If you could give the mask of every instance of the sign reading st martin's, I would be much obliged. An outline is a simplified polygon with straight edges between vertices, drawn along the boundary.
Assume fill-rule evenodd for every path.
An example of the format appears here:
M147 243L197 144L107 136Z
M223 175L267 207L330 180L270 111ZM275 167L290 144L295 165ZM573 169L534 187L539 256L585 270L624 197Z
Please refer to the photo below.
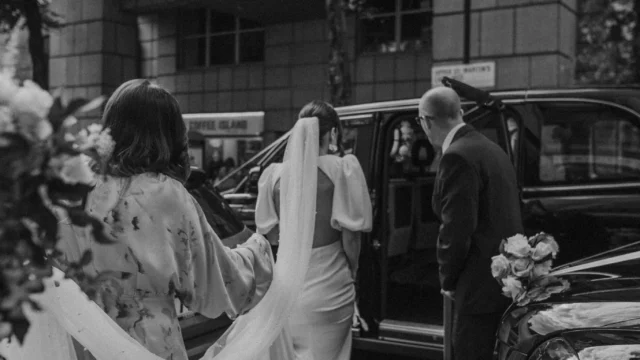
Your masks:
M432 73L431 75L433 87L440 86L443 77L448 77L465 83L472 86L480 88L490 88L495 87L495 61L486 62L467 64L455 64L441 65L432 67Z

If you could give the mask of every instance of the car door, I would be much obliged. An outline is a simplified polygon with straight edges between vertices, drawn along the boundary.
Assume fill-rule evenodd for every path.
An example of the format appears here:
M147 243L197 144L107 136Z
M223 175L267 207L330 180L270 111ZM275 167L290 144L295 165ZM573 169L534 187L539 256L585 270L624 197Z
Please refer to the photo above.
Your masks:
M381 151L376 163L379 182L377 186L381 208L374 222L381 224L372 245L377 255L379 273L377 297L378 311L375 323L379 324L377 332L370 334L380 340L380 346L394 353L419 357L442 356L444 340L443 302L440 293L436 252L439 223L431 208L431 197L440 154L434 151L422 130L414 119L418 115L417 108L378 113L381 120L381 128L377 146ZM499 107L477 105L467 102L464 120L511 154L510 144L506 122ZM430 152L434 153L433 161L423 161L430 158Z

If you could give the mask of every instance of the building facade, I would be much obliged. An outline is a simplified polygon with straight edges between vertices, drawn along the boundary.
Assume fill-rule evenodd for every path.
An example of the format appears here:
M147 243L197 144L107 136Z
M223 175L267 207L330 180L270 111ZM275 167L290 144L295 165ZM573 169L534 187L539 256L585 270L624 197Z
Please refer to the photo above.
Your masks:
M262 135L266 144L291 128L301 107L312 99L330 99L327 83L327 66L329 51L324 0L210 1L188 0L59 0L54 2L57 11L65 16L67 26L50 34L50 84L52 88L64 86L75 96L94 96L111 93L122 81L139 77L152 79L175 94L184 113L208 113L265 112ZM494 88L537 88L569 85L573 80L577 24L577 0L472 0L470 11L470 39L465 43L465 0L368 0L369 5L377 10L367 17L348 16L347 50L353 82L352 104L417 97L431 87L431 70L434 65L462 63L466 52L470 62L495 61ZM97 114L89 114L88 120L94 120Z

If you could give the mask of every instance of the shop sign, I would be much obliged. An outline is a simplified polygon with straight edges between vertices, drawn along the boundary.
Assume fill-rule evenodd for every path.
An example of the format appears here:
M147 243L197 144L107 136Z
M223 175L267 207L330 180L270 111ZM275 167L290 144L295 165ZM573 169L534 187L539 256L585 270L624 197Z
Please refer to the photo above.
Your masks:
M482 88L490 88L495 87L495 61L487 62L467 64L433 66L431 75L433 87L442 86L442 77L448 77L463 82L471 86Z
M263 132L264 128L264 112L247 112L243 113L220 113L198 114L184 114L183 117L187 125L189 131L195 131L200 133L205 136L245 135L250 136L256 136Z

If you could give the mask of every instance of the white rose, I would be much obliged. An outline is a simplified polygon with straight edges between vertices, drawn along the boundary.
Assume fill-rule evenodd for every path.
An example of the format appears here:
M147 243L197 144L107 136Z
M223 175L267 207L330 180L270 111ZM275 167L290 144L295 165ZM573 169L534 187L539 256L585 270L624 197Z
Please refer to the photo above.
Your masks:
M0 105L7 104L11 103L15 96L18 91L18 87L15 81L9 73L4 71L0 71Z
M19 132L30 138L38 140L44 140L52 134L53 130L51 125L48 120L43 119L36 114L32 112L17 112L17 123Z
M534 262L527 258L519 258L511 261L511 269L514 275L518 277L525 277L529 275L534 266Z
M68 116L63 122L63 126L66 127L70 127L74 125L78 122L77 118L73 116Z
M547 261L534 265L532 273L532 277L535 278L548 275L551 269L552 263L551 259Z
M50 93L40 88L40 86L29 80L25 80L22 87L19 88L11 103L11 107L17 112L32 113L36 114L40 119L46 119L50 109L53 104L53 98Z
M504 294L510 297L514 300L521 294L524 290L521 282L514 277L509 276L502 280L503 286L502 290Z
M103 158L109 158L111 155L115 147L115 143L112 138L110 134L110 129L105 129L107 130L101 132L98 137L96 143L96 149L99 155Z
M90 134L96 134L101 132L102 130L102 125L95 123L93 123L87 127L87 131L88 130Z
M79 155L81 156L76 156L53 160L49 165L53 168L59 168L58 176L65 182L72 185L77 183L92 184L95 176L89 166L90 158L85 155Z
M508 259L503 255L498 255L493 257L492 258L491 271L493 277L498 279L503 277L507 275L509 271L510 264Z
M3 106L0 106L0 133L7 132L14 132L15 130L15 126L13 122L13 119L11 111L7 107Z
M47 120L43 120L39 122L38 121L35 131L35 136L40 140L44 140L51 136L53 132L53 129L51 123Z
M514 256L521 258L529 256L531 254L532 250L531 246L530 246L527 238L524 235L518 234L509 238L508 238L504 246L504 251Z
M538 243L533 250L532 257L535 261L539 261L551 254L555 256L554 250L550 243L545 241Z

